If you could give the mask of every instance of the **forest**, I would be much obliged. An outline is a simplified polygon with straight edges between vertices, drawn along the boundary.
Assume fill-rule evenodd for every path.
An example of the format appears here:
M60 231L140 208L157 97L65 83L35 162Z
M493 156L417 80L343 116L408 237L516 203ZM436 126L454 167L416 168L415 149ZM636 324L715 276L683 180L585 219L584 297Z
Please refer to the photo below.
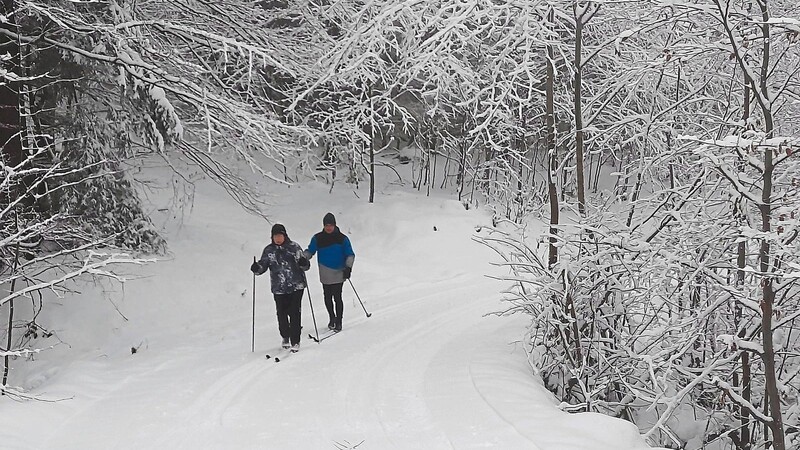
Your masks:
M270 205L242 178L241 169L259 174L275 185L288 185L310 177L371 186L368 202L382 202L374 187L377 176L400 177L394 167L410 163L416 190L450 190L466 208L491 207L497 228L477 239L493 249L509 270L506 314L528 314L532 324L523 338L532 368L566 410L599 412L633 422L650 444L671 448L787 449L800 447L800 253L796 244L800 226L800 5L794 0L466 0L444 1L396 0L228 0L3 0L0 15L0 169L0 294L4 396L24 395L7 387L10 363L37 351L37 339L49 332L32 319L15 318L15 306L39 311L48 306L44 296L64 294L77 277L115 278L117 265L145 263L168 248L144 209L137 169L147 158L161 158L183 177L186 165L201 169L246 210L266 217ZM703 424L704 442L685 442L678 431L688 421ZM550 232L539 237L526 234L526 220L543 220Z

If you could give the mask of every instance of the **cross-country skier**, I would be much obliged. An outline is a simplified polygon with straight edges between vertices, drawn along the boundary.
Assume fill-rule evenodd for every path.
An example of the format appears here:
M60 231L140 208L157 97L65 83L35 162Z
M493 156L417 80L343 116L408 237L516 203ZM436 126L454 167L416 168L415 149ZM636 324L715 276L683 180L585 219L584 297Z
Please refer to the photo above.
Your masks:
M282 338L282 348L291 348L292 353L299 351L301 331L301 304L304 290L306 286L304 272L310 268L310 264L300 245L290 240L284 226L276 223L271 230L271 243L265 247L260 260L252 264L250 269L256 276L270 270L271 289L276 305L279 331Z
M349 238L340 231L336 224L335 216L329 212L323 217L323 230L313 236L308 247L303 254L309 260L317 253L320 280L323 286L324 300L329 316L328 328L335 331L341 331L343 311L342 290L344 280L350 278L355 256Z

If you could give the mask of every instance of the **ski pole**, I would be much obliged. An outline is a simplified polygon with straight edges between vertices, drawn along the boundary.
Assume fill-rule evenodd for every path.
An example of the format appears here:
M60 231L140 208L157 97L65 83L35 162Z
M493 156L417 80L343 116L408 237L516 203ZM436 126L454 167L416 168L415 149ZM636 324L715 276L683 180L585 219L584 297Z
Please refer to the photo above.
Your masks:
M371 317L372 314L368 312L367 311L362 301L353 284L351 279L347 278L352 288L362 307L365 313L367 318Z
M256 275L257 274L253 273L253 293L252 316L252 331L251 348L251 352L254 352L255 328L255 319L256 297ZM253 260L254 264L256 262L256 258L254 255Z
M319 336L317 325L313 308L313 303L311 297L310 290L305 273L303 271L303 275L304 281L306 285L306 290L308 294L309 302L312 315L312 319L314 324L315 329L315 333L317 338L316 340L319 345L320 341Z

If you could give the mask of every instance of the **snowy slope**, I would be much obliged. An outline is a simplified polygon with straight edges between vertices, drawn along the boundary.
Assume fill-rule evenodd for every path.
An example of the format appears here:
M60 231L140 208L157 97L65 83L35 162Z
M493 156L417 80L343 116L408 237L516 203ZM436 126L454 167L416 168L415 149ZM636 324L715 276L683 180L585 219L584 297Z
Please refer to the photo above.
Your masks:
M524 333L525 317L500 318L486 315L501 308L499 292L506 286L484 275L497 272L492 252L471 240L477 226L490 221L483 212L465 210L455 199L429 198L407 189L386 188L372 205L365 202L366 191L339 184L330 195L327 186L315 181L289 188L274 188L272 219L285 224L291 237L305 247L328 210L336 214L341 230L350 236L357 255L352 281L373 316L367 319L349 285L345 285L344 332L318 345L304 336L315 331L307 296L303 303L304 338L300 352L277 364L263 356L275 352L279 339L267 275L257 278L256 351L251 353L252 276L247 267L268 241L269 223L241 211L220 189L206 181L200 181L191 209L187 208L182 223L159 216L157 220L168 225L172 257L155 265L128 269L132 278L123 288L108 285L104 291L90 285L47 309L40 321L56 330L64 344L40 354L34 362L16 363L11 382L50 402L0 400L0 446L18 449L322 449L331 448L388 449L554 449L617 450L646 448L631 424L595 414L569 415L558 410L552 396L533 378L518 340ZM328 323L314 262L308 274L317 326Z

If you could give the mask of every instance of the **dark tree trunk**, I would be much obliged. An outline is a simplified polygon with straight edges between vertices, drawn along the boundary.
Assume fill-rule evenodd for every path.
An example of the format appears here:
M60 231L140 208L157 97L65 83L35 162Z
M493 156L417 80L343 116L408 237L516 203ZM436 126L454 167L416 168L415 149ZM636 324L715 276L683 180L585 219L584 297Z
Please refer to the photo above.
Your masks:
M20 136L21 126L19 107L20 102L19 91L19 82L4 80L5 84L0 87L0 144L2 148L2 160L5 164L13 166L22 162L24 158ZM0 33L0 52L10 54L11 58L2 63L5 70L20 75L20 47L18 41ZM2 0L0 11L2 15L8 18L7 22L0 24L2 28L17 33L17 27L14 22L15 18L13 14L15 6L14 0Z
M751 402L751 370L748 352L741 352L741 380L737 372L734 372L734 385L741 388L742 396L747 402ZM751 450L750 422L749 412L745 406L740 405L738 412L740 427L737 448L741 450ZM745 278L746 256L747 246L745 241L738 243L737 254L737 265L736 286L740 288L744 286ZM749 81L745 72L746 81L744 91L743 123L747 123L750 116L750 96ZM738 336L743 339L746 335L746 328L743 319L743 313L741 305L737 304L735 310L735 317L736 325L739 329ZM740 224L744 225L745 219L745 210L744 205L739 205L736 213L739 217ZM741 165L746 164L742 160ZM746 201L742 198L742 202Z
M553 269L556 264L558 259L557 245L557 226L559 223L559 202L557 188L555 179L557 167L557 157L555 125L554 95L555 75L554 63L555 53L552 45L547 45L547 53L546 106L546 124L548 159L548 188L550 208L550 232L548 252L548 268ZM548 21L552 24L554 20L554 11L551 9L548 15Z
M369 199L369 203L374 203L375 185L375 144L376 136L374 131L371 136L369 147Z
M578 209L581 217L585 217L585 192L584 169L584 139L582 109L582 37L584 22L584 15L587 11L579 11L579 3L574 4L576 27L575 50L574 62L575 69L574 80L574 101L576 165L577 187Z
M785 450L785 433L782 417L780 395L777 383L772 321L774 310L775 293L773 285L774 279L770 272L773 268L771 261L772 257L770 243L767 238L763 238L759 254L761 272L765 275L762 278L762 298L761 302L762 316L762 340L764 348L763 358L765 378L766 395L769 402L769 414L772 419L771 427L774 450ZM761 66L760 89L763 100L762 106L765 128L765 139L771 139L774 134L774 124L771 103L767 103L771 97L770 88L768 84L771 54L770 50L771 26L769 22L769 14L766 0L757 2L762 13L762 22L761 27L763 42L763 53ZM773 176L774 166L772 149L765 149L762 198L759 206L762 222L762 232L768 235L771 230L771 196L773 188Z
M20 86L19 82L4 80L5 84L0 87L0 147L0 162L6 165L13 166L19 165L25 158L22 147L19 92ZM20 49L19 42L0 33L0 53L8 53L12 57L2 63L5 70L19 75L21 66ZM14 14L15 4L14 0L3 0L0 7L0 13L8 20L0 25L4 29L17 33L16 18ZM1 203L7 204L24 194L24 187L20 187L19 183L13 180L7 191L0 192ZM13 334L14 303L11 299L9 306L5 349L9 352L12 348ZM1 218L0 229L12 230L14 226L11 220L16 218L14 214L10 214L5 217ZM4 359L2 386L7 384L9 370L10 358L7 354ZM17 241L14 260L11 270L13 274L17 269L19 258L19 242ZM10 292L14 292L16 279L10 284ZM1 393L6 394L4 388Z

